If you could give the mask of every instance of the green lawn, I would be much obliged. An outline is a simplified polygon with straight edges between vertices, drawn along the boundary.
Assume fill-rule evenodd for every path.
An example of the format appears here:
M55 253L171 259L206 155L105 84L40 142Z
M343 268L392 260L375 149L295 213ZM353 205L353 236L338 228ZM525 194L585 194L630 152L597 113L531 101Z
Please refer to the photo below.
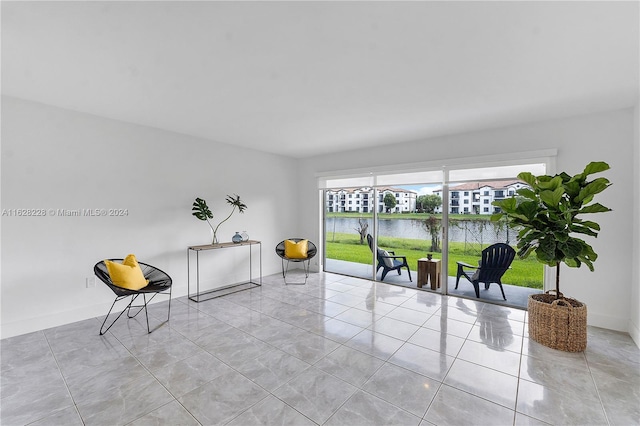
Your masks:
M326 258L366 264L370 264L372 255L366 241L361 246L358 234L334 233L327 234L326 253ZM532 288L542 289L543 279L543 265L531 257L525 260L517 258L512 263L511 268L503 277L503 283ZM389 237L380 237L378 243L381 249L396 251L396 255L406 256L411 269L417 270L417 259L426 257L430 247L430 241ZM462 261L476 266L479 257L475 254L464 254L464 243L453 243L449 243L448 276L455 276L457 269L456 261ZM433 253L433 258L441 259L441 253Z

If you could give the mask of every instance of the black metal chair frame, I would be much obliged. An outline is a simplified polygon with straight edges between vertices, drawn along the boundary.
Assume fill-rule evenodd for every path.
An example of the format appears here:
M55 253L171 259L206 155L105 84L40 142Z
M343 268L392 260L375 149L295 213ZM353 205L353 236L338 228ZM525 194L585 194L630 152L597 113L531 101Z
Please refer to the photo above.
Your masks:
M146 286L138 290L132 290L120 287L114 284L111 279L104 261L99 261L94 267L94 274L115 293L116 297L100 328L100 335L104 335L126 311L128 318L135 318L143 309L145 312L148 334L152 332L149 325L147 306L158 294L168 294L169 298L168 314L166 322L168 322L170 317L171 297L172 280L168 274L157 268L142 262L138 262L142 270L144 276L149 282ZM131 297L130 302L110 324L106 329L104 327L116 303L128 297ZM134 301L142 294L144 304L140 305L133 305ZM121 263L124 259L108 259L112 261ZM131 308L139 308L132 316L131 312ZM146 296L152 294L148 300Z
M476 297L480 299L479 283L485 283L485 290L488 290L491 283L498 283L504 300L507 300L504 291L501 281L503 274L509 269L516 253L514 249L507 244L501 243L497 243L485 248L482 252L478 267L459 261L458 262L455 290L458 288L460 277L464 276L474 287ZM474 271L465 271L464 268L474 269Z
M408 274L410 282L412 282L411 274L409 266L407 262L406 256L396 256L394 251L388 251L389 255L385 255L383 250L378 248L376 253L377 261L377 265L376 274L382 267L383 269L381 280L382 282L390 271L397 270L399 276L401 273L401 268L406 267ZM374 249L373 244L373 239L371 235L367 233L367 239L370 250L373 252ZM391 259L394 266L390 267L385 263L384 259ZM403 259L401 261L396 259Z
M317 248L314 243L308 240L307 257L305 258L289 258L285 256L285 240L283 240L275 247L276 254L281 258L283 279L286 285L294 284L295 285L305 285L309 275L310 265L310 261L317 253ZM304 282L287 282L286 277L289 266L289 262L302 262L305 274L305 278ZM293 241L297 243L303 240L302 238L290 238L287 240ZM285 265L285 259L286 261L286 268Z

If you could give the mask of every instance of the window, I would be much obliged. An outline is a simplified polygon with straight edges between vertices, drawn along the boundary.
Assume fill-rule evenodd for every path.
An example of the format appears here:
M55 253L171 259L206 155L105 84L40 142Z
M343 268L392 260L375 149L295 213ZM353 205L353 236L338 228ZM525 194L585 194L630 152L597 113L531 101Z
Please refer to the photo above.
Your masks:
M484 191L484 196L489 196L490 195L489 191Z
M489 204L489 199L484 199L484 204Z
M468 199L464 199L463 202L465 204L469 204L469 200ZM466 207L465 210L467 210Z
M466 190L464 193L464 196L468 196L469 194L468 190L467 192Z
M489 208L488 207L484 207L483 210L483 212L487 213L489 212Z
M469 208L468 207L464 207L464 213L468 213L469 212Z

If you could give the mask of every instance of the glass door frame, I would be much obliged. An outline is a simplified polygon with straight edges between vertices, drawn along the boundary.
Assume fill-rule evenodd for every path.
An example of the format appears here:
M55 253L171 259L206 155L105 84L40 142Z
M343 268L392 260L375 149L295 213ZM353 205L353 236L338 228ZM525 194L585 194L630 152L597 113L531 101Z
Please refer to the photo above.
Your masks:
M545 166L547 174L554 174L556 167L555 161L557 154L556 148L547 150L468 158L457 158L439 162L439 167L434 163L424 163L405 165L386 166L374 169L325 172L316 174L321 195L321 218L320 231L322 235L321 257L323 262L323 270L326 270L326 191L337 186L329 186L331 181L353 181L355 185L351 184L345 187L367 186L373 188L373 233L374 245L371 255L371 280L377 282L377 258L376 253L378 237L378 188L385 185L378 182L378 178L387 176L417 173L441 172L442 196L442 254L441 289L440 294L448 295L448 266L449 238L448 231L449 209L449 186L452 174L464 175L465 172L488 170L495 168L521 167L524 165L541 164ZM543 279L543 291L547 290L547 283L551 282L549 268L545 268ZM479 176L476 180L490 180L490 178ZM454 178L455 183L466 179ZM415 182L421 184L426 182Z

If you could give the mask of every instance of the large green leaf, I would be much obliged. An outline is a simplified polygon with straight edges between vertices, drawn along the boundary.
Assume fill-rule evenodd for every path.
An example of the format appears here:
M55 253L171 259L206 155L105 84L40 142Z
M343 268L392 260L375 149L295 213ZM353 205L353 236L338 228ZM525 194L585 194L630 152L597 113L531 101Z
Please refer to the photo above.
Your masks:
M536 188L536 178L532 173L528 172L521 172L517 177L521 180L525 182L530 186L533 188Z
M493 202L493 205L500 207L503 211L508 212L514 212L517 206L517 200L514 198L507 198L502 200Z
M571 227L571 231L574 232L592 236L597 237L597 233L588 227L584 226L581 224L573 224Z
M541 240L538 248L536 251L538 259L540 259L546 262L556 259L556 242L552 236L548 236Z
M196 198L192 206L192 215L203 221L208 219L212 219L213 215L207 204L205 200L200 198Z
M516 212L525 217L529 222L535 218L538 211L539 207L538 203L534 201L525 201L518 205L516 209Z
M582 208L577 212L580 213L598 213L611 211L611 209L602 205L599 203L595 203L588 206Z
M540 197L543 202L548 206L552 207L556 207L559 205L563 195L564 195L564 187L560 185L560 186L556 187L553 191L549 190L545 190L540 193Z
M566 242L562 242L558 244L558 249L563 253L566 258L574 258L578 257L581 253L583 248L581 241L575 238L569 238Z
M576 201L580 201L585 200L589 197L593 197L593 195L597 194L605 190L610 184L609 180L605 178L598 178L588 184L580 190L579 194L576 199Z
M564 184L565 189L565 193L572 199L574 198L580 193L581 187L580 183L577 181L569 181Z
M580 221L580 224L594 230L600 231L600 226L598 223L591 221Z
M517 190L518 195L520 195L531 200L537 200L537 197L535 192L528 188L522 188Z
M562 185L562 179L560 176L556 176L552 178L548 179L546 179L550 177L546 176L545 177L544 181L543 179L539 177L538 182L538 186L540 189L553 191L557 188Z
M584 176L591 174L602 172L610 169L610 166L605 162L590 162L585 168L583 172Z

